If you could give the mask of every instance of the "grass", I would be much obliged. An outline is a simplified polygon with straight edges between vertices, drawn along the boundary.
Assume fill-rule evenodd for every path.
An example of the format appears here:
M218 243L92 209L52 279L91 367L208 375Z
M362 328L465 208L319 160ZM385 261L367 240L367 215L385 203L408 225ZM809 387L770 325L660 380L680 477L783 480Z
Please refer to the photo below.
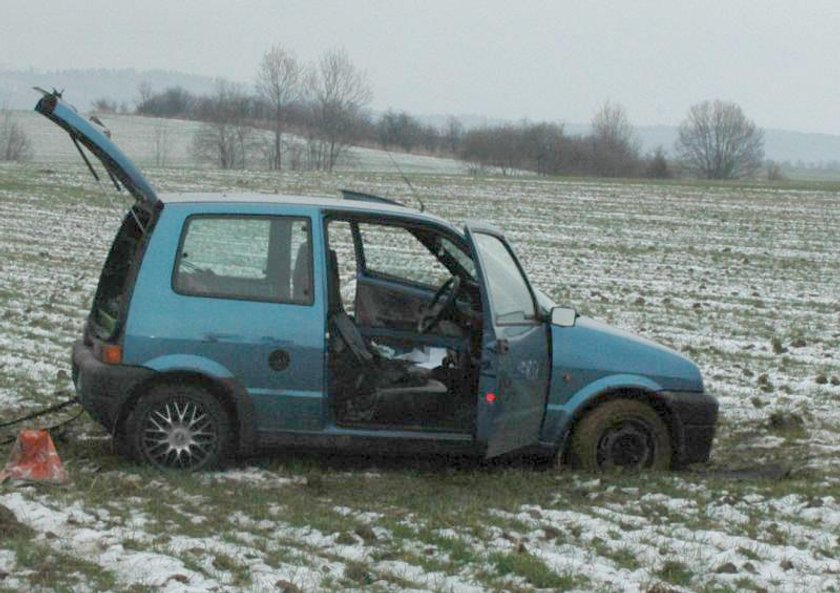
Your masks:
M515 576L521 578L527 583L537 588L558 591L565 591L586 585L589 580L579 575L559 574L553 571L541 560L526 551L510 553L495 553L490 555L490 561L499 576Z
M223 553L216 553L212 561L212 565L214 569L231 573L232 577L232 584L239 586L247 586L250 582L250 574L247 568L230 556Z
M470 586L485 590L614 590L626 583L663 591L682 586L704 591L755 590L799 582L813 591L829 591L831 563L840 555L840 545L825 519L836 512L840 471L838 403L840 392L830 381L840 340L835 296L840 290L836 269L840 232L837 187L628 182L416 175L411 180L430 210L450 219L487 218L505 227L533 281L563 302L691 354L703 369L708 388L721 397L722 411L712 464L675 474L590 476L567 470L556 471L528 458L489 463L441 457L369 457L286 450L238 462L233 473L216 476L165 474L114 457L106 436L88 418L76 423L67 439L55 439L73 482L65 488L0 486L0 506L21 499L56 510L73 509L82 523L60 525L69 534L94 528L106 546L122 546L124 554L143 552L180 561L191 578L214 582L220 590L269 588L282 581L302 590L429 588L444 591ZM84 170L47 174L41 165L3 166L0 191L0 417L57 400L56 392L68 389L68 350L79 332L118 216L91 187ZM145 590L148 583L119 581L120 572L98 565L96 555L60 546L57 540L16 536L0 541L0 568L20 581L16 591L39 586L66 591L87 580L95 590ZM410 200L399 175L343 172L334 176L156 169L149 173L161 190L266 191L323 194L349 186ZM719 551L703 538L708 532L731 546L740 574L720 576L708 565ZM775 570L788 545L798 547L817 568L792 567L776 585L761 575ZM431 584L421 579L430 573L441 577Z
M694 574L692 570L683 562L675 560L669 560L664 562L662 566L656 571L656 575L660 578L670 583L677 585L686 587L691 584Z
M97 590L115 590L116 580L114 574L109 571L103 571L99 565L79 559L74 554L60 552L41 543L17 539L7 543L14 550L17 563L20 568L31 571L27 579L32 588L42 587L53 590L70 592L83 585L91 585Z

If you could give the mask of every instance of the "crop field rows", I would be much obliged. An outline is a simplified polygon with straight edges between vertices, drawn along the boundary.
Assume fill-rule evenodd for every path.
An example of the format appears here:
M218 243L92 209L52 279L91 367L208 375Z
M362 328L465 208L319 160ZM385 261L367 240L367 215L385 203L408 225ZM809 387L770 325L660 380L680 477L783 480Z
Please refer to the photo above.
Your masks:
M687 353L702 367L708 390L720 396L721 417L711 463L687 471L649 476L583 474L526 458L486 464L462 459L390 457L373 458L295 451L242 460L224 472L182 476L161 474L115 457L106 434L85 417L56 440L72 481L64 487L0 484L0 591L302 591L350 589L380 591L840 591L840 193L798 189L471 177L443 174L413 176L412 183L429 210L450 220L487 219L505 228L533 282L559 302ZM79 165L0 165L0 418L12 417L70 395L69 348L81 329L107 248L121 218ZM258 191L330 195L343 186L413 202L399 175L351 172L332 175L151 169L146 172L161 191Z

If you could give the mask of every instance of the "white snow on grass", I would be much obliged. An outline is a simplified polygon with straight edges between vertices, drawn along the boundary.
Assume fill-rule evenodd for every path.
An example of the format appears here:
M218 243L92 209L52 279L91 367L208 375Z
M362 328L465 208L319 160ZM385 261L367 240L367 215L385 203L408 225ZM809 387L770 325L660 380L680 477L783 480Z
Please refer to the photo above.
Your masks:
M721 417L711 463L690 473L637 479L504 469L422 471L413 459L400 466L346 468L284 454L284 461L243 462L228 470L180 478L138 469L114 458L107 440L89 419L77 424L71 442L56 442L73 481L60 489L0 484L0 503L36 532L33 538L0 540L0 590L30 591L43 577L32 559L60 554L87 563L53 576L50 587L95 591L95 584L83 585L86 569L113 579L116 592L139 586L165 591L266 591L292 584L301 590L462 591L507 590L690 591L699 590L840 591L840 322L840 196L837 192L521 179L474 179L441 171L420 157L409 157L422 172L411 181L431 211L456 222L471 218L486 218L505 229L534 283L565 305L681 350L700 364L708 390L720 396ZM46 120L40 147L66 144L69 154L53 154L29 165L0 165L0 420L61 400L70 390L69 348L81 331L103 260L122 214L112 209L79 163L67 138ZM323 196L344 186L412 201L400 176L373 172L327 175L155 168L147 174L161 191L261 191ZM133 134L126 150L145 151L141 118L113 118L116 139ZM511 496L509 483L521 483Z

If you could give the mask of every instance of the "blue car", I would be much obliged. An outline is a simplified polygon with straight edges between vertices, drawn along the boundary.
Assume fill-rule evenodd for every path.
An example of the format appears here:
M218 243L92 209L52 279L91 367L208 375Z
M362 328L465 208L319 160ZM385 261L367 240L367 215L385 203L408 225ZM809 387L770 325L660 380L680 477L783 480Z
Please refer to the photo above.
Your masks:
M705 391L699 369L679 353L562 308L533 286L501 230L483 222L469 222L461 229L438 217L374 196L347 191L341 199L256 194L159 194L108 137L54 93L45 93L35 109L66 130L82 152L84 147L100 161L111 180L134 198L107 256L83 336L72 351L74 385L84 408L113 434L121 451L162 468L198 470L217 466L232 457L276 447L328 447L369 452L446 452L492 457L520 450L544 450L575 466L590 469L666 469L709 459L719 404Z

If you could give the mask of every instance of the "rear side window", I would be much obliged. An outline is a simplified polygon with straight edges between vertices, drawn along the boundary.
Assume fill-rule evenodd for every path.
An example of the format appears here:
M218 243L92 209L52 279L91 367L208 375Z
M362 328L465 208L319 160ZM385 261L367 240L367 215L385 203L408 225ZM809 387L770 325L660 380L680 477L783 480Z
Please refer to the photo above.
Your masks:
M191 216L185 225L173 279L174 289L183 295L302 304L311 304L313 300L312 255L309 219L291 217L205 216Z

